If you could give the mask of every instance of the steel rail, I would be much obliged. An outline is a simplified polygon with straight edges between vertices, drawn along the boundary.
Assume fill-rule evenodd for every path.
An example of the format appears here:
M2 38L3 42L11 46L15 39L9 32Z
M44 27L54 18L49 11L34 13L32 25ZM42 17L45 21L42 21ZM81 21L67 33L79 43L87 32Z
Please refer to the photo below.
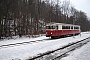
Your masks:
M57 51L63 50L63 49L67 48L76 44L80 44L80 46L83 45L81 42L82 42L90 38L89 36L88 38L75 42L69 44L59 48L52 51L50 51L43 53L37 55L32 57L30 57L26 60L43 60L43 56L45 58L44 56L47 56ZM62 56L67 53L75 49L75 48L71 49L69 51L65 52L58 56L54 58L53 58L49 60L54 60L59 57ZM88 42L87 40L84 44L87 43ZM76 48L77 48L77 47L76 46Z

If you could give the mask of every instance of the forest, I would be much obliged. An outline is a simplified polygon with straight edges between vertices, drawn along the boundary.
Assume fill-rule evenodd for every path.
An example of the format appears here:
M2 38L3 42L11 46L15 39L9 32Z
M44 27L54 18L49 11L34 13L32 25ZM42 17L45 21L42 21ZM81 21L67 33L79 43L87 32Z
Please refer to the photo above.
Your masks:
M19 35L20 36L28 36L32 35L45 34L45 26L46 24L51 22L62 23L72 24L79 25L81 26L81 30L82 32L85 31L89 31L90 29L90 19L88 18L86 13L82 11L77 10L71 3L70 1L66 0L63 1L59 0L54 1L52 0L0 0L0 38L1 40L4 36L5 38Z

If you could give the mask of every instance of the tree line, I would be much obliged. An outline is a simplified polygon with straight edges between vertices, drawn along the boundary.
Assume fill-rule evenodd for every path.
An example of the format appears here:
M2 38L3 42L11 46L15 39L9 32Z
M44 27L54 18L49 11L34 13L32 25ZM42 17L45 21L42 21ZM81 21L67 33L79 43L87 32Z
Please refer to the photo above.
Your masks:
M86 13L82 11L78 11L78 10L74 8L70 2L71 1L65 1L67 0L62 1L58 0L55 1L51 0L1 0L0 3L0 40L3 37L10 37L18 35L22 36L23 35L29 35L27 36L31 35L44 34L45 32L45 25L48 23L53 22L62 23L66 23L80 25L81 27L81 31L89 31L90 29L90 21L87 17Z

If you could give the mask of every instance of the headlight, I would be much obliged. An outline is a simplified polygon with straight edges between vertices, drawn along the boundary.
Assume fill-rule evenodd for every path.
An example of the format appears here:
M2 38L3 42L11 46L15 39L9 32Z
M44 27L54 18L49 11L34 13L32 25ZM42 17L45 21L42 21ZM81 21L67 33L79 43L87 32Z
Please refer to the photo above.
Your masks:
M52 32L51 33L52 35Z

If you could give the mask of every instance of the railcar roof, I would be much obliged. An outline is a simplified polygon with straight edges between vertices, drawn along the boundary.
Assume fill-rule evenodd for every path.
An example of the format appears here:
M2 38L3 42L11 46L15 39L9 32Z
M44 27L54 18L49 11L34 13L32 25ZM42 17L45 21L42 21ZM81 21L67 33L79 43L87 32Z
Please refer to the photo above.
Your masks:
M67 25L76 26L80 26L78 25L69 24L61 23L49 23L46 25Z

